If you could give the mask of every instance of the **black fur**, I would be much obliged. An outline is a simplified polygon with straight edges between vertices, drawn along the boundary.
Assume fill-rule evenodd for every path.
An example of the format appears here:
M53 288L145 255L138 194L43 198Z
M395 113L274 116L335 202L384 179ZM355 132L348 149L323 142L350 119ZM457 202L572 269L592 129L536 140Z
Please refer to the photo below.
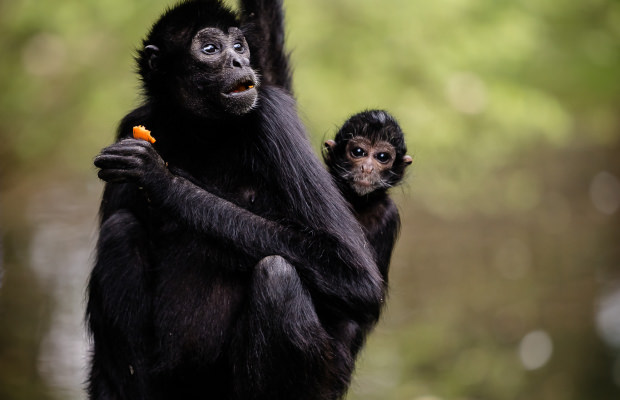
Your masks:
M380 110L368 110L354 115L347 120L339 130L334 139L335 145L325 147L324 160L333 178L344 197L350 204L356 217L364 229L367 239L374 249L376 256L376 261L385 283L387 283L389 266L394 245L398 236L400 228L400 217L396 206L389 196L388 189L400 183L404 176L405 169L411 162L409 156L406 156L407 150L403 133L397 121L387 112ZM372 142L385 141L392 145L396 153L394 163L389 171L385 174L386 187L378 188L366 195L358 195L345 177L351 167L345 156L345 151L348 141L355 137L363 137L368 139Z
M127 115L120 124L117 142L102 151L95 161L106 184L100 211L101 223L96 262L90 278L87 318L94 342L88 391L90 399L310 399L339 399L347 389L354 366L354 360L366 334L377 321L383 299L383 283L363 233L331 179L313 153L297 115L295 102L288 91L290 78L283 42L281 1L244 1L240 17L223 7L218 1L186 1L165 13L151 30L137 59L146 94L144 104ZM227 78L227 72L207 72L188 54L195 33L208 26L226 31L230 26L240 26L250 46L252 68L261 78L256 104L246 112L220 110L215 90L203 90L205 99L175 92L196 78L217 84L218 73ZM130 138L133 125L145 125L157 140L154 145Z

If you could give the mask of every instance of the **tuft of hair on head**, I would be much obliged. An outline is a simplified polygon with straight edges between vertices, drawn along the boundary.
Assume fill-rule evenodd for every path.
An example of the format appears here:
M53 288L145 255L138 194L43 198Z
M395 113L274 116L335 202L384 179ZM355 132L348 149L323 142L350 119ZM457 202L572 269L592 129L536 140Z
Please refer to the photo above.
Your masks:
M392 144L395 148L397 153L402 153L401 156L406 153L406 146L403 133L398 123L394 117L386 111L382 110L365 110L352 116L345 122L336 135L335 140L336 143L346 142L354 136L362 136L374 142L379 141L386 141Z

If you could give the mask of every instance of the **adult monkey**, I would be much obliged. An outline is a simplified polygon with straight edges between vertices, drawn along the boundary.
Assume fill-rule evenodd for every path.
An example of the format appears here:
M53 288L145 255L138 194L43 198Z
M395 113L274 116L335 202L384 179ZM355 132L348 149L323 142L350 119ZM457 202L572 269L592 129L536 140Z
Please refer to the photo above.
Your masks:
M101 223L96 262L90 279L87 318L94 342L89 384L90 399L337 399L347 390L356 354L368 330L375 324L381 307L383 283L363 234L328 175L312 152L289 92L290 79L283 44L281 1L243 1L239 17L215 0L183 2L165 13L151 30L137 59L146 94L144 104L126 116L119 126L118 142L103 150L95 161L101 178L107 181L100 212ZM132 126L139 124L149 127L158 140L154 145L129 138Z

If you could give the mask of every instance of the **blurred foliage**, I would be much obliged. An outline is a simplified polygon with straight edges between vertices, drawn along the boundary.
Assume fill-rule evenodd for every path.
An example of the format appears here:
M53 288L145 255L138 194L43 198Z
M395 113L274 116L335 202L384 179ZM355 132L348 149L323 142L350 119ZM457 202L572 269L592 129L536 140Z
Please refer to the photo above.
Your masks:
M388 1L317 0L312 2L287 2L289 42L295 64L295 85L301 111L316 142L330 134L348 115L364 108L382 107L395 113L408 133L413 152L420 155L421 180L426 189L419 199L439 212L467 212L471 206L487 213L497 211L477 188L525 149L545 144L562 145L577 137L589 143L606 144L616 140L620 53L619 46L620 7L616 2L594 1L583 3L565 0L499 2L487 1L447 0L435 3L399 0ZM110 140L119 118L138 101L138 83L133 71L133 51L166 2L66 2L61 3L24 1L3 3L2 7L0 49L3 55L0 71L3 93L0 105L1 171L40 167L50 162L81 171L98 149ZM518 173L508 177L510 187L535 186L529 178Z
M413 152L421 157L417 170L424 192L419 199L439 213L466 212L472 207L482 212L494 212L502 205L492 204L479 185L488 183L496 172L529 148L546 144L563 145L578 136L584 141L605 144L617 140L617 110L620 82L620 53L619 44L620 8L617 2L531 1L500 2L459 0L424 2L402 0L379 4L371 1L315 1L312 7L296 2L289 3L290 41L296 61L296 88L303 111L308 110L309 125L313 133L324 133L328 127L343 120L342 114L368 107L384 107L395 113L408 133ZM534 182L517 173L500 184L536 190ZM321 29L315 29L316 21L320 21Z
M403 215L403 230L392 268L392 292L386 316L364 352L350 399L542 399L611 399L620 397L620 361L617 348L606 347L597 334L595 322L601 297L617 289L620 280L617 212L620 136L620 2L609 0L423 1L415 0L286 0L288 44L293 56L295 93L316 149L351 114L366 108L386 108L401 121L414 161L408 185L395 193ZM26 257L18 262L12 255L29 248L26 204L29 194L68 180L95 180L91 160L100 148L111 142L119 119L139 102L139 87L132 56L142 37L169 1L0 1L0 185L2 200L5 274L0 299L0 397L8 399L44 398L36 368L37 341L49 315L44 288L28 284L32 274ZM526 334L541 331L552 340L551 358L535 368L527 369ZM30 306L18 294L29 286ZM21 243L22 249L13 251L13 243Z

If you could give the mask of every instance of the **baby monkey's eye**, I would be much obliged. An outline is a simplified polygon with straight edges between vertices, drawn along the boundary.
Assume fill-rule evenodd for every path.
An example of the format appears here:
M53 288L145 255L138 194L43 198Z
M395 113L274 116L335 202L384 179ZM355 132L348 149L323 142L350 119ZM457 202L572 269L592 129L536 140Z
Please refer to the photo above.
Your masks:
M367 156L367 153L363 149L359 147L355 147L350 152L352 157L357 158L363 157Z
M383 152L375 155L375 158L381 163L386 163L390 161L391 157L389 153L385 153Z

